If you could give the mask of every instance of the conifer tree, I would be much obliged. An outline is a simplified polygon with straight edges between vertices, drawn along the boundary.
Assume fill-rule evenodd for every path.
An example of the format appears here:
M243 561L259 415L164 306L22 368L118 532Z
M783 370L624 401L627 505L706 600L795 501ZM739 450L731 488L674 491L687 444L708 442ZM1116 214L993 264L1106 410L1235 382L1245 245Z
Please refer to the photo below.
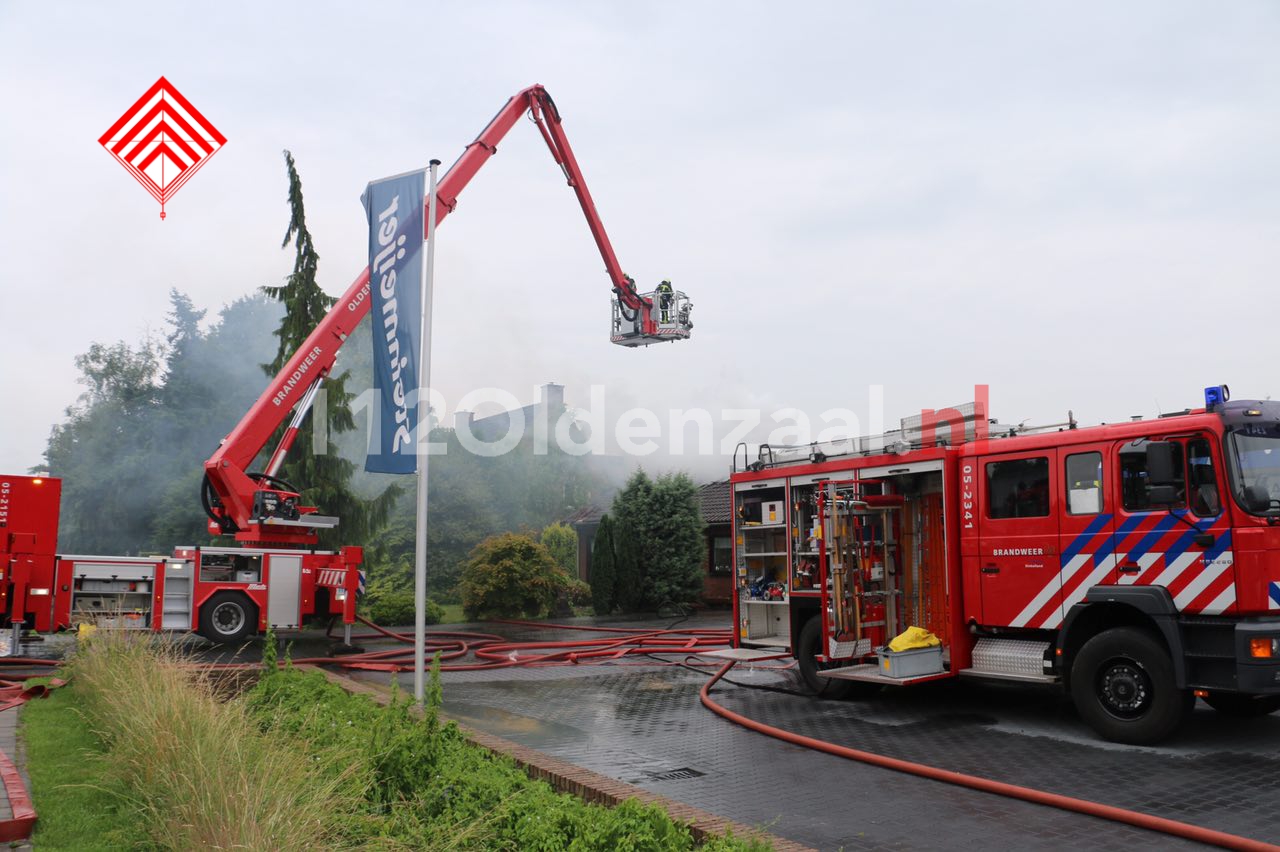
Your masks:
M331 547L341 543L369 544L373 534L385 524L388 513L400 490L394 485L372 500L361 499L349 486L356 464L338 455L337 447L326 440L322 452L313 452L313 431L317 418L323 417L330 437L356 428L350 406L352 395L345 390L346 372L336 372L325 378L323 407L318 404L303 424L279 477L299 489L305 504L317 506L323 514L336 515L342 519L339 528L320 532L321 545ZM278 348L275 360L263 367L270 377L277 374L326 315L337 299L326 295L317 282L319 256L306 223L301 180L291 152L284 150L289 182L290 221L281 247L286 249L292 240L295 251L294 268L282 285L261 287L266 296L284 303L286 311L277 330ZM265 449L269 454L280 434Z
M613 532L613 522L607 514L601 518L593 540L590 573L593 609L597 615L606 615L612 612L615 606L616 583Z

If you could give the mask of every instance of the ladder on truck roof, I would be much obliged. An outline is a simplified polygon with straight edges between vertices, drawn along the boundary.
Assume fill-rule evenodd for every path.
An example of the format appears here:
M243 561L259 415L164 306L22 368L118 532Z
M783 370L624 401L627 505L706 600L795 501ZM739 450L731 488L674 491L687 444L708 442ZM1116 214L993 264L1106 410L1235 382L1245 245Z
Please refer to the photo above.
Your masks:
M900 419L899 428L874 435L842 438L796 445L773 445L766 443L759 445L756 461L749 461L749 445L744 440L735 449L731 471L762 470L778 466L808 463L817 464L832 459L893 453L900 455L915 450L938 446L956 446L976 440L978 417L975 403L969 402L938 411L956 410L961 416L961 422L942 417L933 422L932 440L926 440L923 415L915 415ZM987 421L987 439L997 439L1052 431L1073 430L1079 427L1071 410L1065 422L1030 426L1023 424L1002 424L993 418ZM743 465L739 468L739 452Z

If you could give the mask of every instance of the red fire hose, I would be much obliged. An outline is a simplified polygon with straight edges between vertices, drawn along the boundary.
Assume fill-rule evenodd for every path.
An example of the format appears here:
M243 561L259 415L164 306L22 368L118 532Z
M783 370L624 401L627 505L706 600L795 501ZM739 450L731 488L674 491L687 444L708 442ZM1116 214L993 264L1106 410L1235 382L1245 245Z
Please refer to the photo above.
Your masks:
M746 728L786 742L879 767L977 790L1119 822L1158 832L1235 850L1279 850L1275 845L1190 824L1076 798L1006 783L850 748L798 734L758 722L726 708L710 698L710 690L737 662L730 661L719 669L700 691L701 703L719 716Z
M8 754L0 750L0 784L3 784L10 808L11 817L0 819L0 842L9 843L29 838L37 818L29 793L16 767ZM46 675L23 673L7 673L0 681L0 711L7 710L34 698L45 697L50 690L64 685L64 681L51 677L48 684L26 685L25 681ZM59 664L55 661L27 658L0 658L0 668L52 668Z

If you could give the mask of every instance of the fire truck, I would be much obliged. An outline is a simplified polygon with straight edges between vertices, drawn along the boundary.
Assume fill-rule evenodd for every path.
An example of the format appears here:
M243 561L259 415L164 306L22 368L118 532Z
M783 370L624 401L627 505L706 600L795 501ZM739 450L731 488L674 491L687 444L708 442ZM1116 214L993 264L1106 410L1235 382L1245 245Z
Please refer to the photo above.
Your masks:
M320 530L335 528L339 520L303 503L302 489L280 478L282 466L341 348L370 309L370 274L366 267L205 463L201 499L211 535L232 537L239 547L177 547L170 556L133 558L58 554L57 537L61 480L52 477L0 476L0 602L16 637L24 624L40 631L59 630L88 619L143 629L195 631L214 642L235 642L266 628L295 628L309 615L341 612L349 646L357 596L362 587L362 547L316 550ZM613 287L610 341L629 348L690 338L692 302L667 281L645 294L621 268L562 126L560 113L545 88L536 84L511 97L437 184L437 225L457 207L458 197L516 122L526 114L538 129L580 204ZM281 436L260 471L252 468L277 431Z
M987 418L985 388L974 403L908 418L884 435L793 447L761 446L754 461L744 444L735 455L731 480L736 579L734 648L726 653L742 660L791 654L807 687L827 697L867 698L887 685L902 686L962 677L1062 686L1083 718L1102 738L1145 745L1172 735L1199 697L1224 715L1260 715L1280 709L1280 401L1231 401L1225 385L1206 389L1204 408L1084 428L1074 420L1038 429L1003 426ZM885 645L909 627L925 628L939 644L896 653Z
M84 623L149 630L194 631L215 642L237 642L269 626L278 629L297 628L311 615L341 614L346 625L354 622L362 549L348 546L337 552L263 544L257 547L182 547L169 556L135 557L59 554L57 548L61 479L46 477L0 475L0 602L16 634L25 625L39 632L50 632Z

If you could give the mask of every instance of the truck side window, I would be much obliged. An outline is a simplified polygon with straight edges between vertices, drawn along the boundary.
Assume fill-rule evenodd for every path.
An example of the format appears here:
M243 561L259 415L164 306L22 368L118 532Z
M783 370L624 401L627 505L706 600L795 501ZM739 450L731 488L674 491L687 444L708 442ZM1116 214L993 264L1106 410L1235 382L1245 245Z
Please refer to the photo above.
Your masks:
M987 517L994 519L1040 517L1049 516L1050 494L1049 482L1050 478L1048 457L1040 457L1005 461L990 462L985 465L987 488Z
M1122 446L1120 452L1122 504L1126 511L1151 511L1159 509L1186 507L1186 479L1179 479L1172 483L1178 492L1178 502L1170 506L1151 506L1147 498L1148 472L1146 467L1145 440L1138 440ZM1182 445L1175 441L1173 445L1174 451L1174 470L1179 472L1183 471L1183 456Z
M1067 493L1067 512L1073 515L1087 515L1101 513L1103 505L1102 475L1102 455L1098 451L1067 456L1065 463L1065 477Z
M1190 489L1190 508L1193 513L1201 517L1214 517L1221 513L1221 506L1209 441L1200 437L1187 442L1187 478Z

